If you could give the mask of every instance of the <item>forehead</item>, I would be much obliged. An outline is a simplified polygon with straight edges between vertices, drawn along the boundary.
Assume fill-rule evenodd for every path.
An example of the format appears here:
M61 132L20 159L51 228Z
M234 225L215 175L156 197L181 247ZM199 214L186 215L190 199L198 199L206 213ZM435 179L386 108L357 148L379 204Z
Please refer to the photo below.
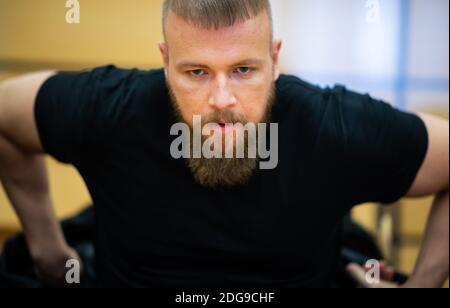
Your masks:
M176 58L180 61L216 61L227 58L231 61L242 60L239 58L248 58L252 56L266 56L270 47L271 39L271 24L268 15L265 13L241 23L238 23L230 27L218 29L207 29L196 26L189 23L172 12L170 12L167 21L166 34L166 38L169 49L170 56Z

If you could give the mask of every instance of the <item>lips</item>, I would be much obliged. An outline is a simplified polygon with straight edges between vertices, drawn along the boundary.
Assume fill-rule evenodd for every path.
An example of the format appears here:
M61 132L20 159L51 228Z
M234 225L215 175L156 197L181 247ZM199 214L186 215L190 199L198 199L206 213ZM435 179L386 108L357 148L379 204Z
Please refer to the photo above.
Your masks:
M230 129L229 125L233 125L233 123L227 122L223 121L225 122L217 122L216 124L219 132L224 133L228 132L231 128Z
M225 133L226 131L226 124L224 123L218 123L220 129L222 133Z

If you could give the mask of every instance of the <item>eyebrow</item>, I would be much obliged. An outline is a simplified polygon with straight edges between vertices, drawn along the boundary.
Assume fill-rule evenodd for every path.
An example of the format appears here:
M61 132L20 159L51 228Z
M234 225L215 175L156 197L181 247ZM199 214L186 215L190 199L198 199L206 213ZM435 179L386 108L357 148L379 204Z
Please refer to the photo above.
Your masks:
M264 61L257 59L244 59L246 60L239 61L239 62L232 65L231 67L243 66L262 65ZM176 66L177 69L190 68L194 67L199 68L209 68L207 65L193 62L184 61L179 63Z

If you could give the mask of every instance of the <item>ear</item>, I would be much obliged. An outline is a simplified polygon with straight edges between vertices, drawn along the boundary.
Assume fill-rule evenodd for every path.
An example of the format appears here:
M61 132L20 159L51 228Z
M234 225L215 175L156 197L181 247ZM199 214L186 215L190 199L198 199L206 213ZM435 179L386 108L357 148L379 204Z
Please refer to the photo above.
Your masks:
M159 49L161 53L163 59L164 65L166 69L167 70L169 63L169 53L167 44L165 42L161 42L160 44L159 42Z
M275 40L273 44L272 50L272 54L271 56L273 61L274 69L274 77L276 81L279 78L280 74L280 67L279 58L282 46L282 41L280 40Z

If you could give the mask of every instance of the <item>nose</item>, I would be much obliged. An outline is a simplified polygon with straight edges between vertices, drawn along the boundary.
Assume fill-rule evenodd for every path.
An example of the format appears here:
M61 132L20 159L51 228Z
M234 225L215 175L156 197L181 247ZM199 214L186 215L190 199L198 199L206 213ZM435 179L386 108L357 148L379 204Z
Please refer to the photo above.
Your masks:
M236 105L237 101L236 98L231 90L226 76L218 76L211 94L209 100L209 105L216 109L220 111L228 110Z

